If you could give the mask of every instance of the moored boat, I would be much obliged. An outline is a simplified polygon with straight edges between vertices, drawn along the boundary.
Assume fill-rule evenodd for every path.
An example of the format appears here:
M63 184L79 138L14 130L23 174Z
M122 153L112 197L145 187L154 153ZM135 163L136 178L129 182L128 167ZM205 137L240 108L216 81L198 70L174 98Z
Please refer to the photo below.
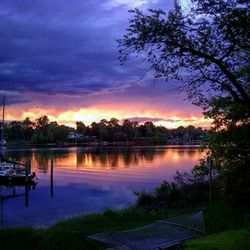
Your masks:
M0 142L0 147L5 147L7 145L7 141L5 139L1 139Z
M38 178L37 178L35 173L30 173L30 169L28 169L26 165L18 162L12 161L10 161L3 156L4 150L7 143L7 142L4 138L4 128L5 106L5 97L3 97L3 101L2 122L1 130L0 149L0 186L2 185L15 186L20 185L31 184L35 182Z
M24 185L27 183L31 183L36 181L37 179L36 175L33 171L33 173L29 173L25 172L28 171L25 169L23 164L14 163L6 162L1 162L0 165L0 185L11 185L9 186L18 185Z

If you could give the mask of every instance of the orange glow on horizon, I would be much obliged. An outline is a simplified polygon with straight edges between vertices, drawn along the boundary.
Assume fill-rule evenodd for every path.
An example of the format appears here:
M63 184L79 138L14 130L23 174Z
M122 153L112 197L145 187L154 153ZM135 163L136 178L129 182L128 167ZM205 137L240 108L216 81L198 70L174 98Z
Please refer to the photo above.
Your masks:
M180 126L184 126L192 125L196 127L210 127L212 120L205 120L203 116L198 114L193 115L186 115L180 114L179 110L172 110L166 114L160 110L156 112L153 110L140 110L140 107L136 108L139 110L133 110L129 107L119 109L115 106L107 105L105 106L97 107L79 108L75 108L64 111L58 111L54 109L28 108L23 108L21 113L15 106L8 107L8 111L6 114L6 120L10 121L15 120L24 120L27 116L33 121L38 118L46 114L51 121L56 121L60 124L64 124L68 126L75 127L75 123L78 121L82 121L84 124L89 125L93 122L98 122L103 119L109 120L112 118L116 118L121 121L124 119L135 117L140 118L144 118L145 117L150 119L159 118L161 119L153 123L158 126L163 126L169 128L175 128Z

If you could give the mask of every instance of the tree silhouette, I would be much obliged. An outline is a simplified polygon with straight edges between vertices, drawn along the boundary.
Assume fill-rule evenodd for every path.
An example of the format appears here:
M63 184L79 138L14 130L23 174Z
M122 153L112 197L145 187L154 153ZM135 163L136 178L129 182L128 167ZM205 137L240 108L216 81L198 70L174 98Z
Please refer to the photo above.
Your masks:
M136 9L130 11L135 15L129 22L129 27L126 34L123 38L118 40L120 51L120 59L123 64L131 53L146 55L150 68L154 71L155 77L168 79L171 78L179 80L183 83L182 88L187 91L187 97L192 100L195 104L201 105L206 108L210 104L211 96L220 98L223 95L232 98L235 102L246 105L250 111L250 87L245 76L239 71L249 65L250 33L248 27L250 26L249 11L249 5L248 1L232 0L225 1L221 0L214 1L192 0L193 6L189 12L183 12L180 6L176 2L174 8L167 14L161 10L149 10L148 14Z

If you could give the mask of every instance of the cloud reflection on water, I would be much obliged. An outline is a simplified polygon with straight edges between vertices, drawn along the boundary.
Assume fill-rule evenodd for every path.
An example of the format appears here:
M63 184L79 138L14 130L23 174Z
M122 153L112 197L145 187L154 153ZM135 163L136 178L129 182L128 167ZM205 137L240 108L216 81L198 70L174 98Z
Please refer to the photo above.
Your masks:
M87 213L101 211L107 208L121 208L133 202L135 198L133 194L134 190L151 190L158 185L164 180L171 180L175 172L178 170L182 171L190 169L203 156L198 148L189 148L143 147L136 147L132 148L109 148L102 150L97 150L93 151L74 148L68 149L47 149L24 151L8 151L7 155L17 160L25 162L27 158L31 159L33 170L37 172L39 179L38 187L30 193L30 198L29 207L25 209L23 197L14 199L6 200L4 204L4 217L6 226L36 225L47 225L71 216ZM54 195L52 199L50 193L50 164L52 157L54 160ZM18 188L16 192L21 192L22 188Z

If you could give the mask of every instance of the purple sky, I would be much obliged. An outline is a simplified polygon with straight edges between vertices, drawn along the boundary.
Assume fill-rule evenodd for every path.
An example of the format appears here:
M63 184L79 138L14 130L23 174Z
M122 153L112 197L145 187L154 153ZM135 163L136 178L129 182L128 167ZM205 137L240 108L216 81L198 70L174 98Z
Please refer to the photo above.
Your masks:
M174 90L175 84L167 84L163 81L154 81L149 73L143 80L139 80L146 70L146 65L139 59L130 60L123 66L119 65L116 39L121 38L128 24L128 19L132 16L127 11L135 6L141 9L156 8L162 8L167 12L172 6L172 1L162 0L103 0L52 0L1 0L0 5L0 24L1 28L0 51L0 95L6 95L7 101L7 119L23 119L28 116L34 119L41 115L46 114L62 123L73 124L77 119L87 123L105 118L117 117L118 119L140 117L141 122L149 118L159 123L172 121L170 126L183 125L176 120L195 120L194 124L200 124L206 126L207 122L200 120L202 111L183 100L183 95Z

